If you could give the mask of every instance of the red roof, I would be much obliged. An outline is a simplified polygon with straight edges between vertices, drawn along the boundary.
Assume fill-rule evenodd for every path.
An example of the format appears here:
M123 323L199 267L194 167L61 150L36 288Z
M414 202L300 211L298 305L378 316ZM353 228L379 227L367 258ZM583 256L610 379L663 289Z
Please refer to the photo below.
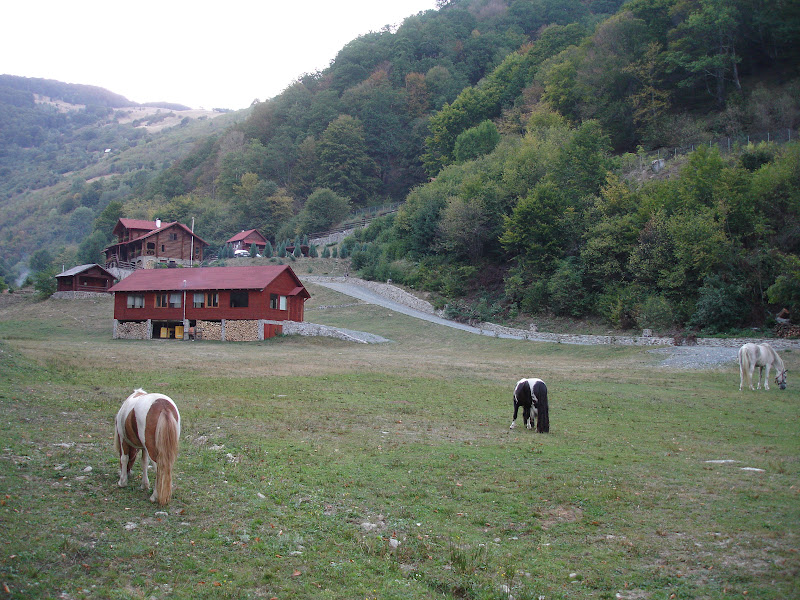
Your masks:
M110 288L108 292L161 291L186 290L226 290L235 289L262 290L283 273L287 271L299 288L303 285L288 265L270 265L267 266L219 267L156 269L143 269L137 270Z
M155 221L151 220L134 219L124 218L120 218L119 222L124 228L129 229L153 230L157 229Z
M236 234L229 239L226 243L230 243L242 240L246 240L250 235L255 234L263 240L267 239L259 232L255 229L250 230L244 230Z

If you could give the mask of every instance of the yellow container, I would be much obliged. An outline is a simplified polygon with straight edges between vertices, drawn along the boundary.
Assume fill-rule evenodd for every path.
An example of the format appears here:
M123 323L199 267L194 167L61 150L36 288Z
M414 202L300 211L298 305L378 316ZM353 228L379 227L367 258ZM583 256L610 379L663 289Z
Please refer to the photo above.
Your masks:
M160 338L164 339L168 338L169 332L168 328L166 327L161 327L160 332Z
M176 326L175 329L175 339L183 339L184 337L184 327L182 326Z

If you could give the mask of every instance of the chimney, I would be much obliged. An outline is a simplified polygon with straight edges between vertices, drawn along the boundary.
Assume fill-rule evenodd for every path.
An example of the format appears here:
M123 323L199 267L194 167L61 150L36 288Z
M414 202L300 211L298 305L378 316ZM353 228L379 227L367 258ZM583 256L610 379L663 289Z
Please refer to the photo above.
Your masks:
M156 218L155 222L156 228L160 228L161 226L161 220L158 218Z

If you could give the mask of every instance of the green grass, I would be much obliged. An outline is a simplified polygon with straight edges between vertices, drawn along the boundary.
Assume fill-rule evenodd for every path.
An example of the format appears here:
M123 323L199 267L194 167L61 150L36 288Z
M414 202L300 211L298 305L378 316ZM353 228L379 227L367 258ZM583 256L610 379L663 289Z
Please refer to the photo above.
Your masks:
M26 300L0 310L0 582L8 598L450 598L495 599L568 598L789 598L799 596L798 388L791 378L787 390L740 394L735 366L709 371L674 371L658 367L658 357L640 348L587 347L493 339L431 325L375 307L353 307L351 299L312 286L308 320L378 333L392 342L368 347L325 338L279 337L259 344L110 340L111 304ZM112 449L112 420L121 401L136 387L170 394L181 408L183 427L173 500L165 510L152 505L138 485L139 462L129 488L117 488L117 462ZM519 427L509 432L512 384L522 375L543 376L550 389L552 433L543 436ZM790 373L798 371L798 353L784 353Z

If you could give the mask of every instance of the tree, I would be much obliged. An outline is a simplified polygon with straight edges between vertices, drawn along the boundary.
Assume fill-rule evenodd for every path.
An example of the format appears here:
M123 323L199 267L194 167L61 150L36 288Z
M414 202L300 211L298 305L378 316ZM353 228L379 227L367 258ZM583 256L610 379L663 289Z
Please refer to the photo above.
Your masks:
M95 230L81 242L78 248L77 259L82 264L99 263L102 259L102 251L107 245L107 237L101 230Z
M458 135L455 144L453 154L456 162L465 162L489 153L496 147L500 140L500 135L496 127L492 121L486 120L480 124L465 131Z
M34 251L29 260L29 266L32 271L36 273L45 271L53 267L53 256L47 248L41 248L41 249Z
M767 290L767 294L770 303L778 306L787 308L790 312L796 323L800 317L800 258L794 255L787 255L783 257L780 273L773 284Z
M298 233L313 233L328 229L346 216L350 209L350 204L347 198L339 195L327 188L321 188L312 193L307 200L305 205L298 216L296 228Z
M484 245L489 241L488 237L490 230L488 226L489 218L480 202L472 201L465 201L459 198L454 197L447 200L447 204L442 212L440 224L442 235L442 245L448 252L452 252L456 256L466 258L472 262L480 258L483 253Z
M736 47L742 22L742 16L736 2L728 0L697 0L684 22L676 28L668 54L668 60L676 67L684 70L688 74L679 84L686 86L704 85L708 93L713 96L718 106L724 105L726 94L726 83L733 83L737 90L741 90L738 68L741 58Z
M37 296L41 299L47 299L55 293L57 289L57 282L55 278L58 270L52 266L44 270L36 272L33 278L34 284L34 288L37 292Z
M363 126L359 120L347 115L341 115L326 128L317 146L321 174L319 180L324 186L343 197L349 198L356 206L366 206L377 190L380 182L377 176L377 166L367 153Z

